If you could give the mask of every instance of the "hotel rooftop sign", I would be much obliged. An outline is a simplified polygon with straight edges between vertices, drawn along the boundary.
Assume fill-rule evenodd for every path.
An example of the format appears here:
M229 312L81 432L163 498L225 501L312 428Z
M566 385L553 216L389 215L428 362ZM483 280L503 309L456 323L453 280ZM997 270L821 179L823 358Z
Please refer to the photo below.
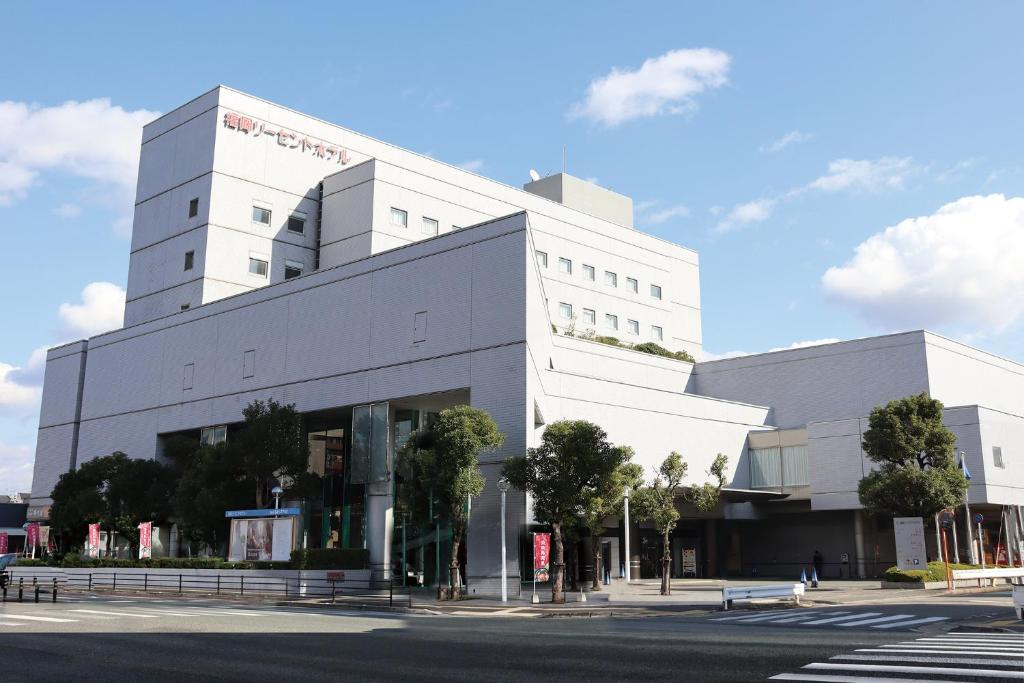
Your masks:
M229 111L224 114L223 124L225 128L235 130L256 137L263 135L276 136L277 142L279 146L311 153L314 156L343 165L348 164L351 158L347 150L316 139L309 138L283 128L275 128L264 122Z

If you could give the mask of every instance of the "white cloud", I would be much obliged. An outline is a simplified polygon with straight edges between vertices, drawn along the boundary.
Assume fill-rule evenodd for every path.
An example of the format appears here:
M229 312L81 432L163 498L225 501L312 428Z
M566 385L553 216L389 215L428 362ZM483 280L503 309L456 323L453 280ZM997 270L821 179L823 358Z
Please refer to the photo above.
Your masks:
M57 106L46 107L22 102L0 101L0 204L9 204L24 197L42 172L59 171L97 182L115 193L115 201L129 214L136 180L142 125L157 117L159 113L142 109L127 111L104 98L81 102L69 101Z
M69 337L76 339L84 338L122 327L126 293L120 286L107 282L94 282L87 285L81 292L82 304L62 303L57 311L62 324L62 333Z
M661 224L675 218L683 218L689 216L690 212L689 207L679 204L650 213L646 218L647 222L653 224Z
M779 152L791 145L807 141L813 138L813 134L803 132L798 130L794 130L773 141L759 147L759 152L769 154Z
M69 203L64 203L52 210L53 214L63 218L73 218L78 217L81 213L81 208L77 205Z
M589 83L585 100L573 104L569 113L570 118L585 118L612 127L633 119L690 112L697 108L693 97L707 90L717 88L727 84L730 58L725 52L709 48L672 50L660 56L648 59L636 70L611 69L610 73Z
M910 175L920 170L909 157L883 157L876 160L862 160L840 159L829 162L827 173L811 182L802 189L811 189L829 192L848 190L877 191L884 189L903 189L905 182Z
M1024 197L1007 198L999 193L987 196L969 196L945 205L933 214L905 220L872 236L858 246L853 256L845 265L829 268L822 278L823 289L830 298L851 307L872 323L884 329L898 329L948 326L967 332L1002 332L1024 315L1024 260Z
M794 342L787 346L771 348L768 352L773 352L798 349L810 347L836 343L840 341L838 338L821 338L823 339L811 340L805 340Z
M716 353L705 350L702 349L699 355L699 362L707 362L745 356L750 355L749 352L743 351L732 351L721 353Z
M20 368L0 362L0 411L4 412L15 411L20 412L24 409L37 405L39 400L41 391L39 387L22 383L22 378L18 376Z
M30 490L32 480L34 457L34 448L24 445L13 445L0 442L0 491L6 494L18 492L26 492Z
M770 198L763 198L735 206L717 226L716 231L725 233L747 224L762 222L770 217L778 200Z
M484 161L481 159L471 159L458 164L457 166L465 170L476 173L480 172L484 166Z

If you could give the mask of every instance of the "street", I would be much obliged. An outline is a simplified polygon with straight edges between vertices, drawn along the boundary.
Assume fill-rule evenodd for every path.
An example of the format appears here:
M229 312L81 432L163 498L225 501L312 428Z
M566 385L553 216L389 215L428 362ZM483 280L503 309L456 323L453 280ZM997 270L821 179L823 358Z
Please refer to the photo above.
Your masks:
M961 680L970 675L987 680L1024 679L1024 633L1013 620L1006 593L885 604L730 611L691 610L658 617L472 616L363 612L339 609L307 609L203 599L69 595L56 604L8 603L0 605L0 653L5 681L65 681L71 676L93 681L250 680L432 680L503 681L526 680L699 680L703 681L810 680Z

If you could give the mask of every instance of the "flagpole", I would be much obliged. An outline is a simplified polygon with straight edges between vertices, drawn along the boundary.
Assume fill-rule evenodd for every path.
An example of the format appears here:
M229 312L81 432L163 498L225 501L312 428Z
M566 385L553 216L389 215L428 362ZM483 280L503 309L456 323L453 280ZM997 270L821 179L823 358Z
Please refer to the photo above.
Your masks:
M964 503L966 518L966 528L970 562L972 564L978 564L974 545L972 529L972 519L969 504L969 491L965 489ZM961 468L968 483L969 490L970 474L969 469L967 468L964 451L960 451L960 460Z

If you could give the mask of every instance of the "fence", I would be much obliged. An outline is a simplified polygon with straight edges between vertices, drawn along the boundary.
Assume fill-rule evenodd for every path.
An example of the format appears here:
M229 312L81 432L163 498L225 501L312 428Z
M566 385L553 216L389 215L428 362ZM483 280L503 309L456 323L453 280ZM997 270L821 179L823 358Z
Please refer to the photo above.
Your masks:
M189 594L255 596L280 596L285 599L328 597L335 603L388 606L412 606L412 590L392 581L355 580L342 577L332 578L329 571L325 578L298 576L249 576L239 573L179 573L136 571L114 571L38 572L30 568L20 569L13 567L7 570L12 584L21 580L51 584L63 591L96 591Z

